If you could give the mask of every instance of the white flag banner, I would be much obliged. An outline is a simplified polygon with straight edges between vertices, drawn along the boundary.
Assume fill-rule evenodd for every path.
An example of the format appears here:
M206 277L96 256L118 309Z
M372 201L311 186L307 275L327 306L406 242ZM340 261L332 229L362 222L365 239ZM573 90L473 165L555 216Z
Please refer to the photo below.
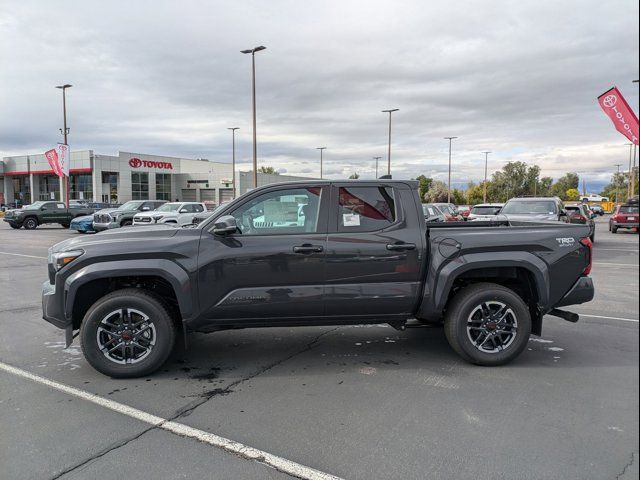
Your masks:
M58 159L61 170L64 176L69 177L70 167L70 150L68 145L64 144L58 144Z

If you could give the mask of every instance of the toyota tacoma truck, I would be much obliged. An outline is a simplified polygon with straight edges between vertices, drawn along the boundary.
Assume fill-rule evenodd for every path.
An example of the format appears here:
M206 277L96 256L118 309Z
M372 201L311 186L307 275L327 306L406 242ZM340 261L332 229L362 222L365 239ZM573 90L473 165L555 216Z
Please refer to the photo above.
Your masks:
M118 228L133 225L133 219L135 215L140 212L148 212L156 209L167 202L163 200L133 200L113 209L104 209L99 211L94 214L93 229L98 232L110 229Z
M37 201L20 209L16 209L7 211L4 219L12 228L17 229L23 227L28 230L32 230L43 224L59 224L65 228L69 228L71 221L78 216L84 216L93 213L96 209L82 206L75 206L71 208L66 208L65 204L61 202L49 201Z
M465 360L481 365L502 365L516 358L526 347L530 334L540 335L545 313L576 322L579 316L560 308L592 300L595 291L590 276L592 252L588 226L559 223L493 222L425 223L416 182L392 180L364 181L282 183L254 189L222 207L198 225L187 227L152 226L142 229L111 230L98 236L68 239L49 248L48 279L42 286L43 319L66 331L67 346L77 334L87 361L97 370L112 377L135 377L151 374L167 360L178 337L187 340L187 332L212 332L228 329L280 326L346 325L387 323L398 329L423 323L442 323L450 346Z

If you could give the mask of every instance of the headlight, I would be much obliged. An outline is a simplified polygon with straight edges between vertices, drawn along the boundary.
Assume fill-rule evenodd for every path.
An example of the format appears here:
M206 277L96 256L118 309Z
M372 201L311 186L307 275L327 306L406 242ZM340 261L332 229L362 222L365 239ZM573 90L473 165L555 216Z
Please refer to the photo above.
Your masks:
M49 250L48 261L54 268L56 272L76 259L85 252L81 250L73 250L75 251L60 252L54 253Z

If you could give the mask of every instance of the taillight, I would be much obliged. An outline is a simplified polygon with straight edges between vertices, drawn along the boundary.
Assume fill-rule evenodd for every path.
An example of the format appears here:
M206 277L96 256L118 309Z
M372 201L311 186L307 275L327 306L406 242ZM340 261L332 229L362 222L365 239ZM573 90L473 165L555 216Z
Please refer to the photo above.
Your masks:
M593 253L593 244L590 238L588 237L587 237L580 240L581 244L588 248L588 264L586 268L584 269L583 274L585 276L589 275L591 271L592 267Z

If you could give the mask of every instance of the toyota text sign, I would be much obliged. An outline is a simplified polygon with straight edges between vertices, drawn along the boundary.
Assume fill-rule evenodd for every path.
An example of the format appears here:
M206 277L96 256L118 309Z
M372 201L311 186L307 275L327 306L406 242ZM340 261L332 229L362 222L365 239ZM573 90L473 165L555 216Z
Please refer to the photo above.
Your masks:
M134 157L129 160L129 164L131 168L137 169L142 168L148 168L165 169L172 170L173 166L171 162L151 161L147 160L143 160Z
M638 119L624 98L615 86L597 98L602 110L607 114L614 124L615 128L637 146L638 144L639 128Z

